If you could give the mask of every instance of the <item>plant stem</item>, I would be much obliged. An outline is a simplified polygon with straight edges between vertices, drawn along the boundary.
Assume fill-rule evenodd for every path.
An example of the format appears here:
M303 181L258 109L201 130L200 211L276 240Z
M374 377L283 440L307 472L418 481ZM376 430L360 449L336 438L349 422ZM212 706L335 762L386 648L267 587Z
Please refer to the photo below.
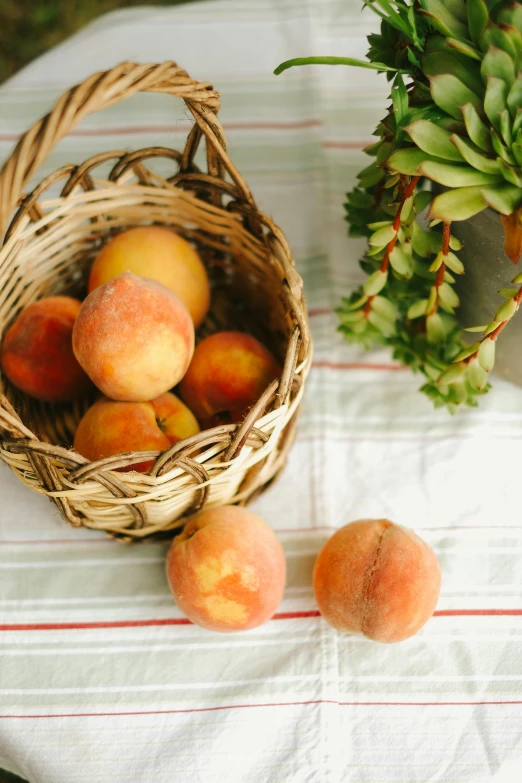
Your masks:
M517 293L513 296L513 300L516 306L514 311L510 317L503 321L492 331L489 334L481 336L480 345L487 340L495 341L507 325L516 314L522 301L522 285ZM478 356L478 350L462 361L467 364Z
M329 56L317 56L313 57L296 58L283 62L274 70L274 74L277 75L290 68L297 66L316 64L339 65L345 65L365 68L379 71L392 72L397 72L397 68L382 63L360 60L353 58Z
M444 223L443 230L443 235L442 252L444 256L448 255L450 247L451 229L451 223Z
M400 227L400 216L405 202L413 193L420 176L416 176L411 179L402 196L393 222L393 227L395 231L395 234L388 244L380 267L380 271L387 271L389 264L389 257L395 246L397 239L397 233Z
M385 253L380 266L380 272L387 272L390 261L390 255L394 248L397 240L397 233L400 227L400 220L402 209L407 198L413 194L416 184L421 177L417 176L412 178L405 190L403 191L393 223L393 228L395 232L394 237L390 241L386 247ZM374 296L370 295L363 309L363 313L367 316L371 312Z
M443 283L446 270L446 263L443 261L437 272L437 274L434 285L436 291L436 295L434 303L428 315L434 314L438 310L439 297L438 290ZM451 234L451 223L444 223L443 230L442 254L443 258L447 256L449 252L449 245Z
M482 338L481 343L486 339L496 340L498 336L514 316L518 310L522 299L522 286L513 298L513 300L517 306L515 311L511 317L508 320L501 322L497 328L487 336ZM472 355L475 356L476 354Z

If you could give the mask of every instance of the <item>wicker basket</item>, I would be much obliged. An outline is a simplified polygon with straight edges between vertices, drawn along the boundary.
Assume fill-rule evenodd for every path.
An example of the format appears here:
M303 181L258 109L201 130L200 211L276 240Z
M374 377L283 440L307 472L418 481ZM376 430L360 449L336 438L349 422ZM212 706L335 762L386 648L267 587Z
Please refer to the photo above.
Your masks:
M126 63L94 75L64 94L50 113L25 133L0 173L0 236L6 235L0 251L0 324L3 334L21 308L43 296L59 293L84 296L89 267L100 246L114 233L132 225L152 223L171 226L195 243L207 267L213 290L213 308L197 336L225 328L245 330L259 337L281 361L282 377L271 384L240 424L227 424L210 429L177 444L165 452L142 452L139 458L156 459L148 474L115 471L136 461L136 452L90 462L71 449L76 425L92 400L85 399L70 405L51 405L31 400L2 379L0 403L0 456L28 487L51 498L71 525L89 527L131 540L179 528L182 517L205 506L247 502L280 472L292 441L298 409L311 359L311 347L301 280L294 267L289 247L281 231L258 208L245 182L227 155L223 129L218 119L219 95L210 84L194 81L172 61L157 65ZM81 165L67 165L47 177L27 196L22 190L53 147L86 116L141 91L159 92L183 98L195 121L182 152L156 146L129 153L118 151L97 155ZM207 173L201 173L193 161L201 139L205 140ZM164 157L175 173L159 177L149 160Z

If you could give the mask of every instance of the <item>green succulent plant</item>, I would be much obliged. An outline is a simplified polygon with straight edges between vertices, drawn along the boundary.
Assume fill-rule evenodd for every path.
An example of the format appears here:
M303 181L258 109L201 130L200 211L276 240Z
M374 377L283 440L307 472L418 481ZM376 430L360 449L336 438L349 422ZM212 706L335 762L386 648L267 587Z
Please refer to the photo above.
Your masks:
M462 404L477 405L477 397L488 389L488 374L494 366L496 339L519 308L522 297L522 274L515 276L511 288L499 291L504 300L490 322L467 330L479 333L476 343L467 346L455 316L460 301L454 289L455 277L465 271L458 254L462 244L451 234L451 222L467 220L488 207L496 211L504 227L506 255L516 264L522 253L522 4L512 0L366 0L365 4L382 18L380 33L370 35L367 62L344 58L306 58L281 64L276 74L293 65L324 62L373 68L385 72L391 83L391 108L375 130L376 142L364 151L374 160L358 175L358 184L347 197L346 210L350 236L366 236L369 244L360 265L369 276L362 287L344 300L338 310L341 330L347 338L368 346L377 341L392 347L395 358L426 376L422 389L437 406L447 405L452 412Z

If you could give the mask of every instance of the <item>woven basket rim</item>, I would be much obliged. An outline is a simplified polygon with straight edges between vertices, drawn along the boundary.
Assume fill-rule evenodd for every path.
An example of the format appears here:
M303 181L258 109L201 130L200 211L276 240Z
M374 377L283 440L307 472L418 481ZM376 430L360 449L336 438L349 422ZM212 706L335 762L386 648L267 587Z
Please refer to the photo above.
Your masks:
M0 270L21 255L23 242L44 242L60 216L79 221L93 210L98 199L107 205L126 196L131 206L135 197L161 211L175 198L183 210L195 209L200 220L222 222L241 241L257 275L265 254L267 269L279 283L278 295L285 304L285 316L292 325L285 340L286 352L281 378L274 380L239 424L220 425L176 444L165 452L135 452L111 457L92 463L75 452L41 439L27 426L3 392L0 397L0 455L30 487L50 497L70 524L91 526L132 540L172 529L181 524L174 510L165 510L165 521L155 524L151 516L152 502L169 507L185 494L194 498L183 514L198 510L208 503L213 489L241 474L243 483L232 494L233 502L245 502L279 472L291 442L312 351L301 279L296 270L287 240L272 219L259 210L246 183L228 156L224 132L218 118L219 96L210 83L194 81L172 61L158 65L126 63L93 76L66 92L49 114L26 131L0 173L0 231L5 234L0 251ZM167 147L149 147L131 152L113 151L94 155L79 165L62 166L40 181L29 194L22 187L56 143L90 112L109 105L139 91L165 92L182 98L196 119L182 153ZM148 159L166 157L178 165L178 172L165 180L147 167ZM137 461L137 457L156 460L148 474L122 473L116 470ZM199 171L193 160L202 139L206 142L208 172ZM103 181L94 179L95 169L115 159L110 172ZM63 179L58 198L48 194ZM122 521L123 506L132 518Z

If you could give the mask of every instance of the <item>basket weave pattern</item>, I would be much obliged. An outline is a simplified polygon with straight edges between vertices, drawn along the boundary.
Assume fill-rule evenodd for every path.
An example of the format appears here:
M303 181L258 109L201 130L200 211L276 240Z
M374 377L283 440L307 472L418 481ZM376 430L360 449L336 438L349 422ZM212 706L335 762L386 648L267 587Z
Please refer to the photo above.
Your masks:
M131 541L179 527L181 517L205 506L247 502L280 472L292 441L297 413L311 359L311 347L301 282L283 233L258 208L246 184L228 156L223 129L217 117L220 97L210 84L194 81L173 62L156 65L122 64L109 71L95 74L63 95L51 113L35 124L22 138L0 174L0 237L6 233L0 252L0 327L3 333L23 307L41 297L61 293L83 297L89 268L102 243L116 232L134 225L152 223L168 226L194 242L207 267L213 290L212 311L200 330L200 337L222 328L249 330L273 351L283 366L281 377L273 382L240 424L223 424L178 443L165 452L140 452L140 460L156 459L148 474L115 471L136 461L136 452L90 462L71 449L75 429L92 398L57 407L28 398L2 378L0 401L0 456L27 486L50 497L70 524L103 530ZM98 155L78 166L68 165L48 176L27 196L23 187L56 144L87 115L141 91L161 92L183 98L195 121L181 153L166 147L152 147L129 153L118 151ZM206 145L206 173L200 171L193 161L201 141ZM153 170L158 158L174 172L163 177Z

